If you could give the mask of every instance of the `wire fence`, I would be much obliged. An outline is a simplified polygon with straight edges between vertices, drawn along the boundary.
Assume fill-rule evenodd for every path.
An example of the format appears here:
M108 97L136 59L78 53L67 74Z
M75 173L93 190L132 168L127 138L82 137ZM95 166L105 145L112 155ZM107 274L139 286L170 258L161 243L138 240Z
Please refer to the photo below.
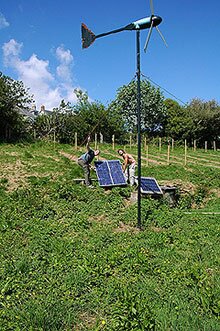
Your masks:
M173 164L177 165L188 166L198 165L216 168L220 168L220 150L216 141L211 142L205 141L203 147L197 147L197 140L190 141L185 140L182 142L176 141L172 139L164 137L160 137L149 140L148 138L143 136L141 143L142 164L146 166L155 165L169 165ZM91 141L91 144L94 149L103 149L109 152L109 148L113 154L117 153L117 148L122 148L137 158L137 148L138 150L137 137L131 134L124 144L120 144L115 137L115 135L112 135L112 141L110 144L105 142L104 135L101 133L94 135L94 140ZM75 139L74 148L76 150L82 147L77 145L77 133L75 133Z

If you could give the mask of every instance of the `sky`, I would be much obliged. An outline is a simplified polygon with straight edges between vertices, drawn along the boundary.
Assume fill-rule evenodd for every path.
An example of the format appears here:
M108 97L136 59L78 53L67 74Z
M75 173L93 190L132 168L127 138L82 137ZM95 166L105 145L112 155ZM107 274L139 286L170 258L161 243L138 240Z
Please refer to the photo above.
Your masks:
M90 1L62 0L2 0L0 4L0 72L16 80L22 80L33 96L38 110L42 104L49 110L59 106L62 99L73 104L77 101L73 89L78 88L88 93L90 100L98 101L107 106L116 96L118 88L129 83L136 75L136 31L125 31L97 39L88 49L82 49L81 40L81 23L85 23L95 34L107 32L124 26L141 18L151 15L149 0L117 0L106 1L96 0ZM156 30L154 28L146 54L143 50L148 30L141 30L141 69L142 77L148 77L151 81L161 86L165 98L176 99L180 104L189 102L194 98L198 98L204 101L213 100L220 101L220 0L154 0L154 13L164 19L159 27L169 47L165 46Z

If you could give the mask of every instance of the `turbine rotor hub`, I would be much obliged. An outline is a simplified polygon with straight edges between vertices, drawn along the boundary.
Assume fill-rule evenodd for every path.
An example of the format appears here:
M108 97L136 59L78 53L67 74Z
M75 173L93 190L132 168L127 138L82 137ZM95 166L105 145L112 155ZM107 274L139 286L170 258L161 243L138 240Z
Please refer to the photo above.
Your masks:
M159 25L162 21L162 18L159 16L157 16L153 15L152 18L153 23L153 27L155 27Z

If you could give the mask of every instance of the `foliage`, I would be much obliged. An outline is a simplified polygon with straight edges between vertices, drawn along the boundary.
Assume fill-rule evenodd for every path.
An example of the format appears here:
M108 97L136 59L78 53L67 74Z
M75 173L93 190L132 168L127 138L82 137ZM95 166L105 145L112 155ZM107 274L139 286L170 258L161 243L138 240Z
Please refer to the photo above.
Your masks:
M167 135L177 140L186 139L189 141L197 140L197 146L201 146L206 141L210 142L210 143L214 140L218 140L220 136L220 107L215 100L207 101L207 102L197 99L193 99L188 105L184 107L180 106L177 102L170 99L165 100L165 102L167 109L166 130L165 131Z
M142 130L147 132L151 135L155 135L156 132L162 134L163 130L164 120L165 122L166 109L164 103L164 99L159 89L157 89L151 85L148 81L142 79L141 84L141 122ZM119 114L124 120L126 129L132 132L136 132L137 120L137 84L135 81L131 81L128 85L124 85L118 89L116 97L114 101L110 104L109 109Z
M108 111L102 103L89 101L87 93L82 91L79 89L75 89L75 93L79 101L73 106L62 101L59 107L53 110L50 115L43 115L38 117L35 122L35 127L38 137L48 137L55 134L56 140L62 143L73 143L75 138L75 132L77 132L77 136L78 142L82 143L88 134L94 137L94 133L104 133L105 141L110 142L114 133L118 140L123 134L123 127L122 120L114 112Z
M24 110L28 110L28 105L32 102L32 98L29 96L28 91L24 86L23 82L19 81L16 81L11 78L0 73L0 140L16 140L27 137L28 130L29 124L25 119L19 112L19 109Z
M56 139L57 141L70 143L74 140L74 136L76 128L75 122L74 121L74 117L73 110L69 103L66 104L62 99L60 106L52 111L51 114L44 114L37 117L35 121L34 126L36 133L37 137L43 138L47 138L51 137Z
M87 93L79 89L74 89L77 99L77 103L73 105L62 100L59 106L53 110L49 116L47 115L38 116L34 124L35 133L38 138L45 138L55 139L62 143L73 143L75 139L75 131L78 135L78 142L82 144L89 133L92 137L95 133L104 133L105 141L111 142L113 133L117 142L124 143L127 137L127 134L131 132L135 133L137 128L137 85L134 80L128 84L120 87L117 92L115 99L106 107L100 102L90 100ZM146 132L150 137L166 135L180 141L186 139L191 142L197 139L197 146L202 146L206 140L211 145L213 141L219 142L220 138L220 106L215 100L207 101L203 101L195 98L186 106L181 106L175 101L171 99L165 100L160 90L155 88L146 80L141 80L141 124L142 132ZM29 139L33 134L33 126L28 119L28 116L24 116L24 111L28 115L32 98L28 93L28 89L25 88L23 82L14 80L0 73L0 140L8 140L15 141L21 139Z
M123 134L123 122L121 118L116 114L112 111L108 111L104 106L104 105L98 102L89 102L88 100L84 102L80 102L75 106L77 126L80 140L82 140L87 134L93 135L96 133L103 133L106 142L111 142L112 136L114 133L118 140Z
M190 103L188 107L190 115L193 121L193 138L197 140L199 144L200 143L204 143L204 141L210 141L217 140L220 136L220 107L215 100L205 102L198 99L193 99Z
M176 140L187 139L188 139L192 131L192 126L193 124L192 119L188 111L185 107L180 106L177 102L171 99L167 99L166 98L165 103L167 110L166 125L165 132L167 136L171 137Z

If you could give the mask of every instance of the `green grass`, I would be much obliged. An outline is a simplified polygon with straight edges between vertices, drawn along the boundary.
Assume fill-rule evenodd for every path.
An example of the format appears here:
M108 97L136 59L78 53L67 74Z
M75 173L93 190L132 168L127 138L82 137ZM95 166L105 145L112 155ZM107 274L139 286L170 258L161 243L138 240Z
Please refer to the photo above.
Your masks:
M158 182L177 183L179 198L176 208L170 208L165 201L146 198L142 199L142 232L136 228L137 218L137 206L128 202L131 191L130 187L124 188L116 187L108 192L96 185L92 191L71 180L82 176L81 169L73 162L60 155L61 150L73 154L75 149L71 146L39 142L31 145L0 145L0 159L3 174L0 179L0 253L1 257L0 270L0 330L77 330L133 331L152 330L171 331L178 330L189 331L193 330L214 331L220 330L219 229L219 215L214 213L220 212L220 182L219 169L196 166L184 167L173 164L169 166L160 164L143 167L143 175L156 177ZM101 157L112 158L119 158L110 146L106 145L102 149ZM80 149L76 154L79 155L84 149ZM203 214L208 211L214 214Z

